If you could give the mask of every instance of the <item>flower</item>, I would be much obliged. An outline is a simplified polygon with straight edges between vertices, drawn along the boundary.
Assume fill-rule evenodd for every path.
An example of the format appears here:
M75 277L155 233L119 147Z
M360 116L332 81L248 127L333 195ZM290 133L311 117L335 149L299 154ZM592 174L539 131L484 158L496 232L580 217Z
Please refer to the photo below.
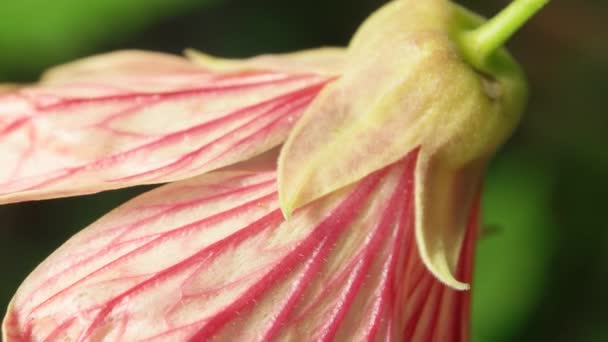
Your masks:
M2 203L84 194L134 185L173 182L138 197L113 211L69 240L31 273L14 296L2 326L6 341L53 340L247 340L347 340L468 341L469 295L474 247L478 229L479 196L484 168L491 155L515 127L523 107L525 88L518 66L500 46L505 38L484 40L487 27L512 29L514 20L523 23L534 11L531 4L507 8L503 13L528 11L527 17L499 16L483 25L480 18L445 1L397 0L383 7L364 23L347 49L327 48L283 55L267 55L244 60L225 60L190 51L189 60L157 53L126 51L93 57L50 70L37 85L6 89L0 95L0 197ZM283 144L279 158L273 148ZM471 53L472 46L485 54Z

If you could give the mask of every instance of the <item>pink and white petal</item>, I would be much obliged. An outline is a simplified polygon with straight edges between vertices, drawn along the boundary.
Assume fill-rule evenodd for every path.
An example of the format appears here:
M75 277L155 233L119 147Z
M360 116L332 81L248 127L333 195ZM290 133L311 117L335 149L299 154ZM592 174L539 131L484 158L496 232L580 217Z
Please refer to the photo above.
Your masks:
M141 184L161 183L190 177L253 157L282 143L295 122L326 84L337 76L296 70L280 71L256 69L225 72L211 71L177 56L135 51L123 51L89 58L53 69L47 73L40 84L0 93L0 203L84 194Z
M214 338L224 341L303 340L396 341L449 341L466 341L469 295L446 287L430 274L420 260L414 237L413 179L418 152L413 152L402 161L371 174L356 184L313 202L295 212L290 222L284 221L277 198L275 172L217 172L161 187L135 199L107 215L71 239L37 268L22 285L13 299L3 323L6 342L27 340L198 341ZM476 224L474 210L468 235L461 255L459 272L465 279L469 278Z

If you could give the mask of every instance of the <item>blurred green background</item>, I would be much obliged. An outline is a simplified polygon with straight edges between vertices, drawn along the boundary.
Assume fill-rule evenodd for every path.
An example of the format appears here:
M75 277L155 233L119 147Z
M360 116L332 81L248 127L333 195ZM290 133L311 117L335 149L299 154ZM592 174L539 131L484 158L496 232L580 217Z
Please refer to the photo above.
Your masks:
M574 1L555 1L510 41L510 48L527 70L532 90L530 105L522 126L492 165L488 176L484 201L484 220L490 228L479 244L474 297L474 336L476 341L608 341L608 114L605 109L608 93L608 4L606 0L578 0ZM33 82L46 67L91 54L123 48L137 48L178 53L185 47L192 47L220 56L247 56L265 52L279 52L325 45L344 45L359 23L384 0L291 1L223 0L23 0L2 2L0 9L0 82ZM0 290L0 312L4 309L16 287L32 268L71 235L109 210L145 189L139 188L77 198L0 206L0 256L2 263ZM462 4L485 15L492 15L506 4L506 0L462 0Z

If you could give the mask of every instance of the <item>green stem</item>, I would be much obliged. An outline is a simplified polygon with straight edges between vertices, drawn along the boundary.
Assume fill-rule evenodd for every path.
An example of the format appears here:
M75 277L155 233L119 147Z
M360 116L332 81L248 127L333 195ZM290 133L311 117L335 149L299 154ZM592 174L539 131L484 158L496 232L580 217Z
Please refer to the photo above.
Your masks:
M480 69L484 69L487 59L496 51L524 24L545 5L550 1L548 0L515 0L494 17L479 27L471 31L465 33L461 42L462 46L470 60L469 62Z

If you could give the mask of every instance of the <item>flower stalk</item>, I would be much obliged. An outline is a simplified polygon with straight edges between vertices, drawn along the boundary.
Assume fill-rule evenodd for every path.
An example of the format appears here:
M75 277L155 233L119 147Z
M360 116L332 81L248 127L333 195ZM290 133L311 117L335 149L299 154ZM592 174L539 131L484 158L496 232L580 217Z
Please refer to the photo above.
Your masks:
M487 62L491 55L501 48L511 36L525 24L528 20L542 9L545 5L549 3L549 0L515 0L502 10L495 16L480 26L472 30L463 33L459 43L467 61L480 70L486 69Z

